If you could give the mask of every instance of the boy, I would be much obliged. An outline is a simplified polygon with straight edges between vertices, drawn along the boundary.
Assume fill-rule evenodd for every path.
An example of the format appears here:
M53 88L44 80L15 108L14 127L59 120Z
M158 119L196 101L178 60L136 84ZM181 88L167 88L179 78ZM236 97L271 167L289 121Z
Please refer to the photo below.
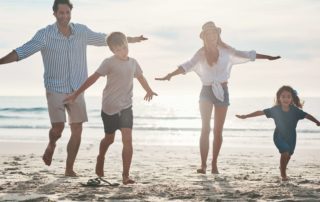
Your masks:
M132 101L133 77L137 78L140 83L147 93L144 98L144 100L150 101L156 93L152 91L147 82L138 63L135 59L128 57L128 45L126 37L122 32L112 32L107 38L107 44L114 55L104 60L96 72L91 75L78 90L67 97L64 101L66 102L73 101L102 76L107 76L107 83L103 93L103 98L101 116L104 124L105 136L100 143L99 154L97 157L96 170L96 174L100 177L104 176L104 158L109 146L114 142L115 132L119 128L122 134L123 149L122 153L123 167L123 171L122 175L123 179L123 184L132 184L136 182L129 177L129 172L133 153L132 140L132 128L133 122Z

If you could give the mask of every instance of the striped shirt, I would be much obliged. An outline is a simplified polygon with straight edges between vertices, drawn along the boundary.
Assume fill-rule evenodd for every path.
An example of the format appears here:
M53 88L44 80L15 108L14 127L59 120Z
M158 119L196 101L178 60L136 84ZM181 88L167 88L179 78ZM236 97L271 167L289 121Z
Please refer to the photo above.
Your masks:
M20 60L24 59L39 51L41 51L44 67L44 82L46 90L50 92L63 93L70 93L78 89L87 78L88 77L87 64L87 57L86 53L87 45L100 46L106 46L106 34L93 32L84 25L70 23L71 31L71 35L67 38L61 33L59 31L56 23L44 28L38 31L32 39L20 47L14 50L17 52L19 61Z

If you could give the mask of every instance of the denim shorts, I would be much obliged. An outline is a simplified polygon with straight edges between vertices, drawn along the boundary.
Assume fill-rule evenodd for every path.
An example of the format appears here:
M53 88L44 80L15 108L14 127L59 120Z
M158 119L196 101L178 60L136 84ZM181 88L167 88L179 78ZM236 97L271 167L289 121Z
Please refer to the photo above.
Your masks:
M130 106L130 107L123 110L118 113L113 115L109 115L101 111L101 115L103 122L105 134L113 134L117 129L126 128L131 128L132 130L133 124L133 115L132 106Z
M216 106L228 106L230 105L229 98L228 86L226 85L223 86L224 94L224 100L223 102L216 98L216 97L213 92L212 87L213 86L202 86L202 91L201 89L199 101L208 101L215 105Z

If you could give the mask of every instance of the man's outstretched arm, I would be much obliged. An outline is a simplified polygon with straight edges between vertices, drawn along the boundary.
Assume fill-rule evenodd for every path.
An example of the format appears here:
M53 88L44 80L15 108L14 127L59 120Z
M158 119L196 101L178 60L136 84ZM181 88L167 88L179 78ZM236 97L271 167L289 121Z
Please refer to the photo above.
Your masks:
M0 65L3 64L5 64L13 62L18 61L18 56L16 51L14 50L8 54L0 59Z

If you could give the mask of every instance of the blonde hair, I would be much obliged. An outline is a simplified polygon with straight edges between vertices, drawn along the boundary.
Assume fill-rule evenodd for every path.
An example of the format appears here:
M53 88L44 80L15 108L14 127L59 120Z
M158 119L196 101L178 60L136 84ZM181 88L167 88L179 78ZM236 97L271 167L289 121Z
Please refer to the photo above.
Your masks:
M121 46L123 45L128 46L127 38L123 33L119 32L112 32L107 38L106 40L107 44L109 47L112 52L112 49L117 46Z
M211 66L216 63L219 57L219 52L212 51L212 48L209 48L205 42L206 41L206 37L204 34L204 37L202 39L204 43L204 46L201 48L203 48L205 52L205 56L208 64ZM217 45L220 47L232 50L233 48L221 40L220 33L216 33L218 34L218 38Z

